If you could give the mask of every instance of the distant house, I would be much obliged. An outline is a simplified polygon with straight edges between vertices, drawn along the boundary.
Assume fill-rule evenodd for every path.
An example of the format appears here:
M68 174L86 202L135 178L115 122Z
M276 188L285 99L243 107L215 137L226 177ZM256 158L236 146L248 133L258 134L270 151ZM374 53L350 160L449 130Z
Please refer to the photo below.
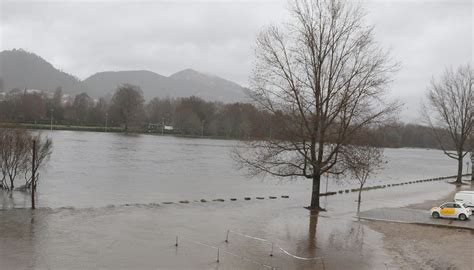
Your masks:
M154 130L159 132L160 131L167 131L169 132L174 130L174 127L170 125L164 125L160 123L159 124L149 123L148 123L147 127L148 131L150 131Z

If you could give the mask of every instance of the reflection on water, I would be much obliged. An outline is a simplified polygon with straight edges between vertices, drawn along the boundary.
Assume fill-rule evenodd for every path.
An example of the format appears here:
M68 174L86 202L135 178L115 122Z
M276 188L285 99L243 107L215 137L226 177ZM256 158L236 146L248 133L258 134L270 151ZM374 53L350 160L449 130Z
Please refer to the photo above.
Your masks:
M317 256L316 251L317 244L316 246L317 241L316 237L317 237L316 233L319 211L310 210L309 222L309 226L308 241L308 246L307 250L310 254L314 254L315 258Z
M29 208L31 204L31 197L30 193L21 191L12 191L0 190L0 200L1 204L0 209L6 210L7 209L20 208L24 209L25 208Z

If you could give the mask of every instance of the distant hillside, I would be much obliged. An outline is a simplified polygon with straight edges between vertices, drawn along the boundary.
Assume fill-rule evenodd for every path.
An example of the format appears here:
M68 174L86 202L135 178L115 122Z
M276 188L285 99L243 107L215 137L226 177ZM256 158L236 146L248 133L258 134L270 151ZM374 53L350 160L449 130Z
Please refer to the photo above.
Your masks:
M24 89L25 88L54 91L58 87L62 87L65 92L73 93L77 93L85 91L83 84L75 77L59 70L54 67L42 58L32 53L20 49L16 50L4 51L0 52L0 91L9 91L14 88Z
M140 86L146 99L150 99L154 97L177 97L198 96L206 100L229 102L243 101L245 98L244 88L237 84L215 76L201 73L191 69L187 69L179 72L167 77L145 70L139 71L100 72L84 80L84 83L90 93L95 96L104 96L114 91L121 84L128 83Z
M188 69L181 71L174 74L169 77L174 83L176 92L180 92L182 96L188 96L192 95L199 96L205 99L210 100L227 101L229 102L234 101L241 101L245 100L245 89L241 86L235 83L213 75L207 75L191 69Z
M146 99L150 99L154 97L186 97L194 95L210 101L235 102L246 100L245 89L238 84L213 75L209 75L189 69L178 72L168 77L147 70L131 71L110 71L97 73L82 81L71 75L57 69L41 57L21 49L0 52L0 92L4 91L8 92L14 88L25 89L23 88L54 91L58 87L62 87L65 93L74 94L85 92L94 97L105 96L114 92L119 85L127 83L140 86Z
M83 81L88 93L92 96L98 97L99 96L105 96L113 93L118 86L126 83L140 86L144 93L145 98L149 99L157 95L150 94L152 91L166 95L168 86L167 77L148 71L143 70L141 71L115 71L117 72L109 71L96 73Z

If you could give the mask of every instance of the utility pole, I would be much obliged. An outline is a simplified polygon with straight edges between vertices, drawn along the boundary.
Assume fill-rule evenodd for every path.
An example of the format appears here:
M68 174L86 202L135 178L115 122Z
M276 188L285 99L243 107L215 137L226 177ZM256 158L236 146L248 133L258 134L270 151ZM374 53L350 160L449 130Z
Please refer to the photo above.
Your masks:
M35 166L36 158L36 140L33 140L32 167L32 171L31 190L31 209L35 209L35 200L36 182L36 164Z
M108 112L106 112L105 117L105 132L107 132L108 124Z
M54 110L55 109L51 108L50 113L50 120L51 118L50 123L50 129L52 132L53 128L53 114Z
M163 117L162 120L162 126L161 130L162 128L161 132L162 130L162 135L164 135L164 128L165 122Z
M202 120L201 136L202 138L204 134L204 126L205 120Z

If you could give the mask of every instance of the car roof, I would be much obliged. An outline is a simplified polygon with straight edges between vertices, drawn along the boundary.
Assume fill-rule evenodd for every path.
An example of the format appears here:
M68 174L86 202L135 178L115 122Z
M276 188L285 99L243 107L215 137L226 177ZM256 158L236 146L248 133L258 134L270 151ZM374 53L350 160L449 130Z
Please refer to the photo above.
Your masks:
M461 204L461 205L465 203L463 202L458 202L460 201L456 202L446 202L440 205L449 204L447 203L452 204Z
M474 194L474 191L469 191L465 190L467 191L460 191L457 193L470 194Z

